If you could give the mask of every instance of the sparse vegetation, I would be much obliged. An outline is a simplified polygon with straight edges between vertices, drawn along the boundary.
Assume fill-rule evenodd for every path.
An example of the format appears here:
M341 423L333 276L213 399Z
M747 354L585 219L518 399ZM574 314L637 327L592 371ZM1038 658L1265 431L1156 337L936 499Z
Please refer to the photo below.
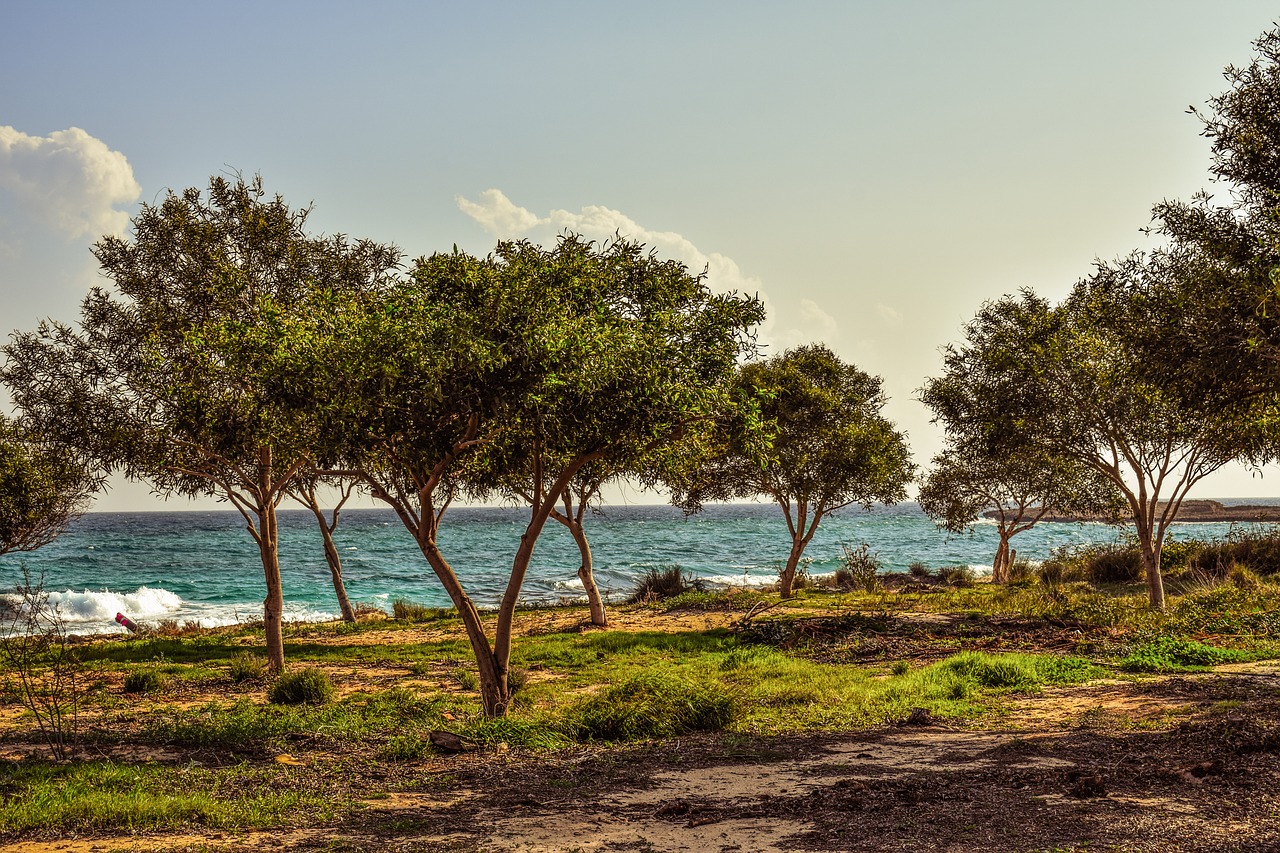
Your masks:
M703 593L707 591L707 586L705 581L688 573L679 565L668 566L648 569L638 582L628 599L628 603L649 603L669 600L690 593Z
M332 683L323 670L313 667L309 667L300 670L282 673L268 691L268 700L274 704L293 705L325 705L332 699L334 691Z

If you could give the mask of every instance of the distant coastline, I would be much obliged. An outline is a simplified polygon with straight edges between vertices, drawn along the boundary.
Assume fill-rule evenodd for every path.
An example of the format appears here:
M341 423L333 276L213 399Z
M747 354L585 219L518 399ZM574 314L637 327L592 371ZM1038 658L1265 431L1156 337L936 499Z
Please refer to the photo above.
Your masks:
M1280 522L1280 505L1264 504L1250 504L1228 505L1216 500L1185 500L1179 508L1175 520L1182 523L1239 523ZM1044 522L1106 522L1114 520L1103 514L1072 514L1060 513L1051 508L1039 521ZM1028 513L1020 518L1030 521L1038 514L1040 508L1032 508ZM983 513L984 518L998 519L999 511L990 510ZM1125 514L1118 519L1119 523L1132 522L1132 515ZM1162 513L1168 504L1162 501L1157 507L1157 513Z

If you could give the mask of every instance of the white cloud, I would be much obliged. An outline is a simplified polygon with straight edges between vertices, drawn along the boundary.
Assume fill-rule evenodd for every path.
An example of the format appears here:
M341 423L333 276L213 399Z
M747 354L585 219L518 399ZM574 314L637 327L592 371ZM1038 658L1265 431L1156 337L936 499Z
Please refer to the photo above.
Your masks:
M878 303L876 306L876 313L885 324L896 326L901 325L904 318L900 312L893 308L882 303Z
M128 224L129 214L115 208L135 202L142 191L125 156L79 128L56 131L46 137L32 136L8 126L0 126L0 202L6 212L16 213L20 220L54 229L66 238L96 237L121 233Z
M679 260L696 274L706 270L708 286L718 292L734 291L760 297L765 303L768 317L759 331L758 339L771 355L788 346L825 340L831 343L837 332L837 324L834 318L810 299L801 299L797 303L776 304L765 292L760 279L747 275L733 259L720 253L703 251L680 233L647 228L620 211L600 205L585 206L578 213L556 208L543 217L517 205L498 189L487 189L476 202L460 197L456 199L459 209L496 237L503 239L527 237L548 246L558 234L569 231L597 241L610 240L616 235L643 243L663 257Z
M539 224L540 220L535 214L514 204L499 189L489 189L481 193L481 202L473 202L460 196L454 199L461 210L488 231L500 238L507 238L522 235Z
M129 222L129 212L118 208L135 203L141 192L126 157L78 127L36 137L7 126L0 126L0 341L15 329L30 329L44 316L71 320L87 288L99 280L96 263L89 250L90 244L105 234L122 234Z

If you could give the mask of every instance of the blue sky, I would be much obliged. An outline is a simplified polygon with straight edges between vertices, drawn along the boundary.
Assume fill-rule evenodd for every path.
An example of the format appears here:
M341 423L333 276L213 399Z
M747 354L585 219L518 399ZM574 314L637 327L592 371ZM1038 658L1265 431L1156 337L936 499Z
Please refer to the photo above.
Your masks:
M1094 261L1151 245L1140 232L1154 202L1207 187L1207 145L1186 109L1223 90L1222 67L1249 61L1251 40L1273 24L1273 3L1204 2L565 3L304 3L0 2L0 333L32 327L42 315L71 319L95 272L87 249L96 235L123 228L138 205L229 170L257 173L295 206L314 202L313 228L398 243L412 257L456 244L483 253L501 235L548 239L565 227L599 237L619 229L697 267L708 264L716 285L763 292L772 316L763 338L774 348L820 339L887 382L890 416L908 431L919 462L942 445L913 391L941 365L938 352L985 301L1026 286L1060 298ZM1203 484L1200 495L1280 495L1274 480L1234 468ZM145 487L131 486L99 500L105 510L150 506Z

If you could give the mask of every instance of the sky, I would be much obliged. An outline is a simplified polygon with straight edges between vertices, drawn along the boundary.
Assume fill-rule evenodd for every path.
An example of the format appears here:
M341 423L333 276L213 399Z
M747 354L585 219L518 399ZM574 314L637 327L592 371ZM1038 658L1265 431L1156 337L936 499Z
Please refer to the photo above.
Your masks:
M906 434L920 465L942 448L943 436L915 395L925 378L941 371L941 350L985 302L1028 286L1056 301L1100 260L1154 245L1142 232L1154 203L1209 188L1207 143L1189 109L1224 90L1223 67L1250 61L1252 40L1275 24L1275 5L1251 0L1045 3L1011 2L555 2L77 2L0 0L0 339L49 317L73 322L87 287L101 283L89 246L105 233L124 233L140 206L222 174L256 175L294 206L312 205L311 229L397 243L410 258L453 247L485 254L500 237L549 241L566 229L600 239L621 232L707 273L713 287L760 294L770 310L761 338L770 353L817 340L885 381L888 415ZM1280 470L1231 467L1202 482L1193 497L1280 496ZM132 510L214 505L158 501L143 484L117 483L95 509ZM658 503L662 497L626 492L614 499Z

